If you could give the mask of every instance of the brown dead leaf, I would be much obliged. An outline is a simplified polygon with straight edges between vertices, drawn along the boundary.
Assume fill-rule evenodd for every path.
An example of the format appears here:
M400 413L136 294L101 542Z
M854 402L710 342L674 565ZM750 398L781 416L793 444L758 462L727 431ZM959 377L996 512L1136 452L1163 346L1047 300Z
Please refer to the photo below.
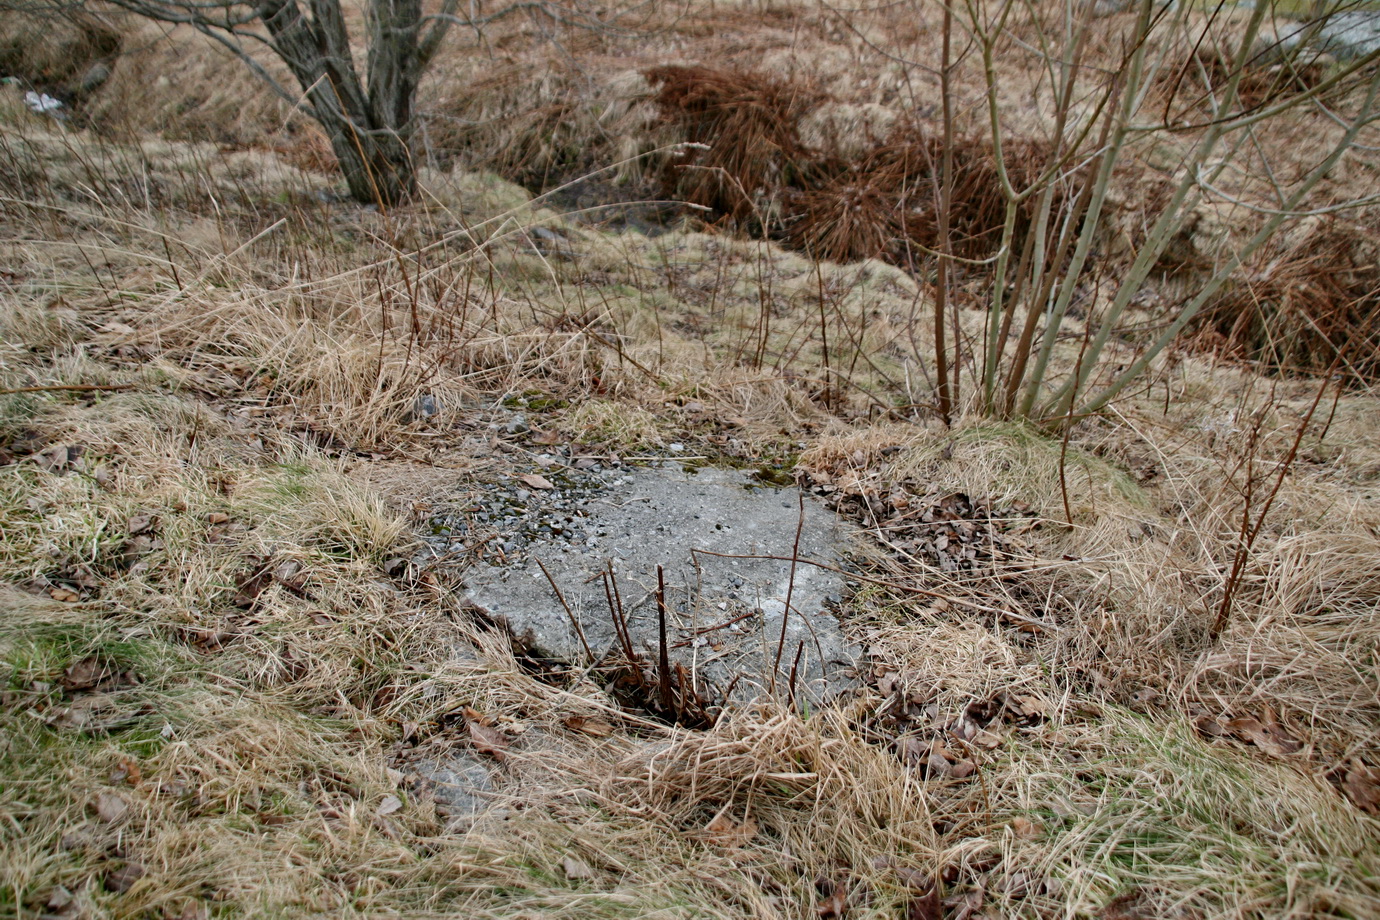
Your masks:
M1199 732L1210 737L1220 737L1228 732L1219 719L1205 713L1198 715L1194 720L1194 723Z
M243 608L252 608L256 604L259 597L273 582L273 575L263 567L259 567L250 572L239 575L236 579L236 593L231 603Z
M758 829L757 822L748 815L740 824L729 818L726 811L722 811L706 825L704 830L706 837L710 842L720 846L732 848L745 846L756 836Z
M57 446L34 455L32 459L50 472L60 475L77 465L85 450L83 446Z
M1347 797L1358 807L1371 814L1380 814L1380 770L1368 766L1353 759L1342 782L1342 788Z
M562 720L568 729L594 737L607 737L613 733L614 727L606 721L600 719L581 716L572 716Z
M129 862L115 869L106 875L104 882L106 889L114 893L124 893L131 889L137 881L146 874L146 869L137 863Z
M1300 742L1288 735L1278 723L1267 724L1255 718L1245 717L1230 720L1224 724L1226 729L1239 738L1250 742L1266 752L1275 756L1284 756L1298 752L1303 746Z
M89 656L68 667L59 682L67 691L78 691L91 689L113 673L113 669L96 656Z
M127 813L130 807L128 802L120 795L113 793L102 793L97 796L95 804L96 811L99 818L106 823L113 824L121 820Z
M556 431L534 431L530 439L533 444L547 446L551 446L562 443L564 439L560 433Z
M59 884L52 890L46 904L49 911L60 916L69 913L68 909L74 905L75 896L69 889Z
M517 477L524 483L532 488L540 490L551 490L555 488L554 484L546 478L538 474L524 474Z
M925 763L928 759L930 751L929 744L914 736L898 739L897 745L899 754L906 765L915 766Z
M934 877L932 873L910 867L899 861L890 857L877 857L872 860L872 867L880 870L891 869L902 884L917 891L926 891L934 886Z
M108 693L85 693L80 695L67 707L51 710L46 721L51 727L63 730L86 731L109 731L129 722L138 715L138 711L127 709Z
M1043 831L1043 824L1023 816L1018 816L1009 823L1016 837L1024 839L1032 839L1038 837Z
M960 895L945 899L944 905L951 909L950 920L965 920L978 914L983 908L986 893L982 887L969 889Z
M120 763L111 773L109 778L112 783L124 782L131 786L138 786L142 780L142 770L138 763L129 758L123 758Z
M959 779L963 779L973 775L977 769L976 765L973 761L965 759L961 759L952 763L951 768L951 772L954 777Z
M924 893L912 897L907 905L907 920L942 920L944 914L942 902L937 888L932 887Z
M570 855L566 855L561 862L562 869L567 879L574 880L589 879L594 877L594 870L582 860Z
M1034 877L1028 870L1017 870L1006 877L1005 882L1005 893L1012 898L1023 898L1030 894L1035 886Z
M848 891L845 884L836 883L822 876L816 880L815 885L821 896L820 904L817 910L817 915L823 920L830 918L843 918L847 912Z
M500 730L485 724L485 719L481 714L469 707L465 707L463 711L472 743L479 752L486 754L501 762L506 758L506 750L510 743L510 738Z
M987 749L993 749L1001 745L1003 740L1002 736L994 732L984 729L980 729L971 740L976 746Z
M132 516L127 520L126 528L128 535L132 537L146 533L156 528L159 522L158 515L150 513L140 513Z
M403 802L398 796L390 794L383 799L376 812L380 816L385 816L393 814L401 810L403 806Z

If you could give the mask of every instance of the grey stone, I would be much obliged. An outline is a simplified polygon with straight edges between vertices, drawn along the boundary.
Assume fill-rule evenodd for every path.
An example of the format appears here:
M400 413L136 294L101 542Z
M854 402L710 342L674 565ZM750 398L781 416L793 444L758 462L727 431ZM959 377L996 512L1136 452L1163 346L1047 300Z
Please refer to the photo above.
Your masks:
M1331 54L1337 59L1351 59L1369 54L1380 48L1380 12L1368 9L1329 14L1320 22L1290 22L1280 27L1278 37L1278 50L1285 55L1296 50L1306 41L1315 49ZM1304 60L1310 60L1306 54Z
M436 415L440 412L440 407L438 402L434 396L430 394L419 394L414 401L413 414L414 418L428 418Z
M597 660L613 650L618 640L601 573L612 566L636 651L650 663L659 655L656 565L664 567L669 608L668 637L671 658L721 690L734 684L733 698L747 700L773 687L784 690L797 652L801 654L796 693L819 700L850 685L859 650L845 640L829 600L844 595L844 580L838 573L799 561L792 570L792 548L800 525L799 557L837 566L847 538L835 515L798 491L757 485L741 472L707 469L691 474L678 468L628 472L587 503L583 527L607 538L559 548L539 537L517 536L530 541L511 565L479 563L466 572L469 599L501 621L540 655L585 665L585 641ZM583 642L538 562L546 567L584 633ZM788 593L791 610L781 642Z
M488 794L492 792L492 781L489 769L477 760L462 754L443 761L429 760L418 761L411 766L424 781L424 786L434 798L441 813L449 817L472 817L485 809L488 804Z

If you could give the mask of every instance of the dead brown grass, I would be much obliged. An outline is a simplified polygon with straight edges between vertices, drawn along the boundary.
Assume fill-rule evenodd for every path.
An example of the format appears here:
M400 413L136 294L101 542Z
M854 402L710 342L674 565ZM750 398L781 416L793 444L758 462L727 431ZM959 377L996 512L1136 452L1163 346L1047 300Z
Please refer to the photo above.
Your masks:
M1375 268L1374 245L1364 221L1343 223L1334 219L1316 223L1275 251L1262 254L1239 282L1229 285L1201 320L1199 345L1222 350L1223 354L1257 362L1269 370L1286 373L1339 373L1356 383L1373 383L1380 372L1380 330L1376 330L1377 299L1380 295L1380 275Z

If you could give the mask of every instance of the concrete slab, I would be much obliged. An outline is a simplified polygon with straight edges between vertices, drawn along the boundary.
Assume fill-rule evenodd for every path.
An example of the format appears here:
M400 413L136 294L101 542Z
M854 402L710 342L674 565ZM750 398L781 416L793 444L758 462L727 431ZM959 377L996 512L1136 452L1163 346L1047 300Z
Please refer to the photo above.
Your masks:
M847 538L835 515L794 488L780 489L757 483L742 472L709 468L689 473L670 463L671 469L625 469L598 477L556 477L553 490L537 490L517 479L496 491L488 504L503 516L527 521L521 527L497 528L508 564L479 564L465 572L469 599L503 622L537 654L579 665L589 663L585 643L597 660L618 642L602 573L612 569L636 650L655 662L658 648L657 565L663 566L667 590L670 657L722 692L732 684L734 700L750 699L774 687L784 691L798 654L797 695L820 700L849 685L860 650L845 641L834 613L845 587L842 576L814 565L790 563L799 525L799 556L837 565ZM567 614L552 583L571 610Z

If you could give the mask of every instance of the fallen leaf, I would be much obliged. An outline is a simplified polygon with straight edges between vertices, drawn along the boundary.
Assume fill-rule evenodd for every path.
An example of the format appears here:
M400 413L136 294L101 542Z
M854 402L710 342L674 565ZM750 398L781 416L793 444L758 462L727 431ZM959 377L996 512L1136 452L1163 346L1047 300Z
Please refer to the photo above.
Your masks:
M236 593L232 601L237 606L244 608L252 608L257 602L258 597L273 583L272 573L262 568L249 572L236 577Z
M551 490L555 488L554 484L549 480L542 476L537 474L524 474L517 477L524 483L532 488L542 490Z
M821 902L816 912L818 916L824 920L828 918L841 918L846 915L847 909L848 892L845 886L834 882L824 877L820 877L815 884L821 896Z
M588 864L574 856L568 855L562 858L561 865L567 879L573 880L588 879L594 877L594 871Z
M295 582L298 575L301 571L302 567L301 563L294 560L285 560L273 569L273 577L281 582L290 584Z
M483 715L466 706L464 713L472 743L478 751L489 755L498 761L504 760L510 740L502 731L484 724Z
M128 535L132 537L148 532L157 526L159 519L157 515L148 513L140 513L132 516L128 519L126 527Z
M59 846L61 850L69 852L83 850L93 849L97 847L97 836L90 823L86 823L74 829L64 833L59 840Z
M600 719L581 716L571 716L562 721L570 729L594 737L605 737L613 734L614 728L610 723Z
M1246 717L1229 720L1225 725L1228 730L1243 740L1249 741L1268 753L1277 756L1283 756L1298 752L1303 745L1288 735L1278 724L1268 725L1255 718Z
M1203 734L1210 737L1220 737L1226 734L1227 730L1222 724L1220 720L1208 714L1204 713L1196 717L1194 720L1195 727Z
M1040 822L1032 820L1023 816L1018 816L1011 821L1010 826L1016 837L1024 839L1032 839L1039 836L1043 831L1043 826Z
M748 815L740 825L728 817L726 811L722 811L706 825L704 832L710 842L723 847L740 847L750 843L757 833L758 827L757 822Z
M388 795L381 802L377 810L378 816L388 816L401 810L403 806L402 800L397 795Z
M129 786L138 786L142 780L142 771L138 763L129 758L123 758L116 769L112 771L109 778L112 783L126 782Z
M1006 877L1005 884L1005 893L1012 898L1025 898L1034 888L1033 876L1027 870L1017 870Z
M96 656L89 656L66 668L59 682L67 691L77 691L91 689L111 674L112 670Z
M84 454L84 448L77 446L70 447L62 446L57 446L35 455L33 459L50 472L60 475L72 466Z
M905 763L911 766L915 766L926 762L929 755L929 745L916 737L911 736L898 740L898 752Z
M1353 759L1342 783L1343 791L1356 806L1372 814L1380 814L1380 771Z
M534 431L530 439L532 443L540 445L551 446L561 443L563 439L560 433L556 431Z
M146 874L145 868L136 863L127 863L108 874L105 879L105 888L114 893L125 893L142 877Z
M944 906L952 910L951 916L953 920L967 920L983 908L983 901L986 893L980 888L970 888L957 897L944 899Z
M907 920L942 920L944 915L942 902L937 889L932 887L925 893L912 897L907 906Z
M117 794L111 793L100 793L96 800L96 809L98 817L106 823L113 824L122 819L129 810L129 804L124 798Z
M872 860L872 866L877 869L891 869L901 883L917 891L926 891L934 887L934 878L932 873L910 867L890 857L877 857Z
M65 913L66 909L73 904L75 897L71 891L62 885L58 885L52 891L46 905L49 910L56 913Z
M981 728L976 734L972 740L973 743L980 747L987 749L993 749L1001 745L1003 738L998 734Z

